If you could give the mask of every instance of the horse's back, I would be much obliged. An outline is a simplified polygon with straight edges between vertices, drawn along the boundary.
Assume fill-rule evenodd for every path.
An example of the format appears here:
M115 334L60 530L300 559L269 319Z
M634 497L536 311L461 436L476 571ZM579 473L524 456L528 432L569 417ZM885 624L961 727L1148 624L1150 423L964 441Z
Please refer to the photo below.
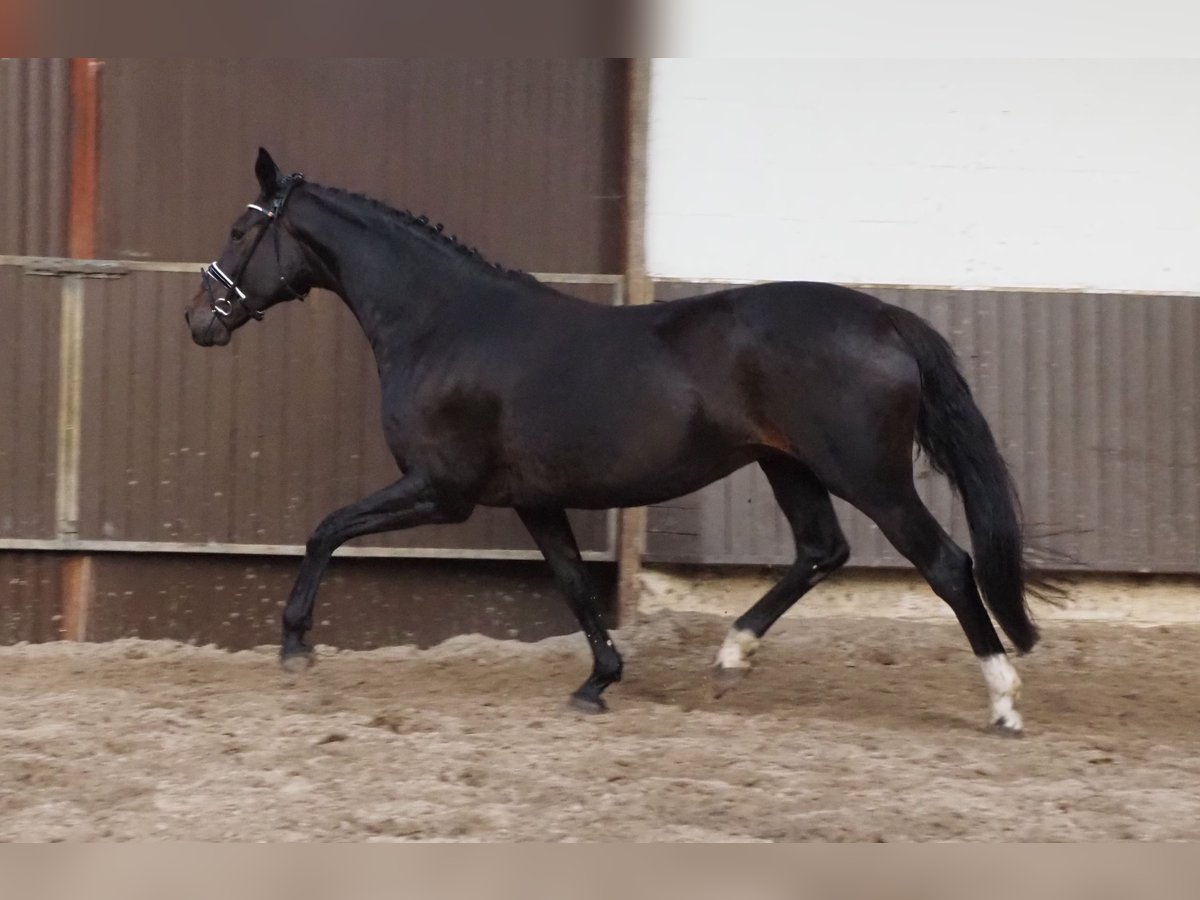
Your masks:
M908 381L916 373L911 354L893 324L889 311L895 309L872 295L843 286L818 282L776 282L741 287L660 305L653 328L660 339L702 378L713 379L727 376L726 366L740 367L743 382L750 376L783 376L792 384L799 379L823 381L838 374L870 377L872 372Z

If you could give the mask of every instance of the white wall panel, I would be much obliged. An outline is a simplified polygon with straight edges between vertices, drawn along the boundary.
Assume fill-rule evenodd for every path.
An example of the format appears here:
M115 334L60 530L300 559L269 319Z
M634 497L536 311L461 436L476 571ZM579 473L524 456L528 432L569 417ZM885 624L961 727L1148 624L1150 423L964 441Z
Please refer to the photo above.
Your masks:
M958 0L774 0L657 0L652 4L658 52L676 57L897 58L1163 58L1188 57L1196 55L1196 35L1200 30L1200 7L1192 0L1007 0L1003 3L965 2Z
M729 279L798 278L862 283L1200 292L1200 60L933 60L659 59L653 68L647 225L649 266L655 276Z

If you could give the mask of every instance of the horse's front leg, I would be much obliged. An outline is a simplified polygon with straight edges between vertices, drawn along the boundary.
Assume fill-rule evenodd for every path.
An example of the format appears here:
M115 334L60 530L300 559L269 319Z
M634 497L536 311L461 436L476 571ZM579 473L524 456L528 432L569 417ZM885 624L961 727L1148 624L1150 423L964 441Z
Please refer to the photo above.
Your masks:
M299 573L283 613L283 631L281 661L285 669L298 672L312 662L312 652L303 639L312 626L314 604L321 577L334 551L347 541L355 537L423 525L463 521L471 514L472 504L446 501L427 477L411 473L387 487L326 516L309 538Z
M520 509L518 514L550 565L556 581L563 592L587 639L593 654L593 670L590 677L571 697L569 702L572 708L587 713L604 712L607 707L601 695L608 686L621 680L622 660L603 623L599 608L597 594L585 567L565 511L560 509Z

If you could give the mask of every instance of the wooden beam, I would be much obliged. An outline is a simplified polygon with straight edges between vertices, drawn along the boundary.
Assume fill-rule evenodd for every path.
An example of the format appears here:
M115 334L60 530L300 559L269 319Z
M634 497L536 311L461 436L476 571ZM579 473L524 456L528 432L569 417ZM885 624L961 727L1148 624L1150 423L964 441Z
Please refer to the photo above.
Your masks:
M647 157L647 139L649 123L650 59L629 59L626 127L627 144L624 211L625 303L644 304L653 301L653 288L648 274L645 244ZM618 571L617 626L633 622L638 616L640 588L639 576L645 545L647 511L644 507L621 510L617 545Z
M94 58L72 58L70 62L71 139L70 156L70 195L68 217L68 254L74 258L94 258L96 247L97 173L98 157L98 78L101 62Z
M191 542L79 539L68 535L60 538L43 539L0 538L0 551L53 551L99 553L137 553L303 557L305 545L236 543L230 542ZM490 548L389 547L344 545L335 551L334 558L506 560L544 560L540 551ZM583 550L581 556L585 561L612 562L617 558L611 548L600 550Z
M63 278L60 354L56 518L58 539L68 542L78 537L83 331L83 276L71 274ZM99 102L98 81L101 61L94 58L73 58L70 63L70 146L69 199L67 245L70 258L91 259L96 255ZM94 592L94 578L92 558L81 554L68 557L63 561L60 604L63 639L81 641L87 639L89 614Z
M649 118L650 59L629 59L628 79L626 168L624 211L624 241L625 275L627 286L626 301L631 304L648 303L653 299L647 274L645 236L647 172L647 143Z
M81 278L75 276L63 278L60 305L59 380L57 430L56 499L56 534L59 540L75 540L78 536L79 504L79 480L81 453L83 316L84 285Z
M16 0L16 2L0 2L0 55L7 57L31 56L34 48L31 38L31 10L32 4Z
M86 641L88 636L88 622L95 591L95 583L92 557L85 555L73 555L64 561L62 570L61 627L62 639L70 641Z

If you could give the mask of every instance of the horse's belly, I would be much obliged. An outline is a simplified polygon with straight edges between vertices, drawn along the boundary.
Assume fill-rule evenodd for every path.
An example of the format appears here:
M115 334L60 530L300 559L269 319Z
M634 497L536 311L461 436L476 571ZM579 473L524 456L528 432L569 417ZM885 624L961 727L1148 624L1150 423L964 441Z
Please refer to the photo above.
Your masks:
M633 366L608 373L604 381L567 379L553 385L541 381L507 410L498 436L495 475L479 501L486 504L600 508L646 505L692 492L754 460L740 404L724 390L705 389L675 364L661 361L652 365Z
M501 473L485 487L479 502L485 505L599 509L641 506L661 502L696 491L753 461L757 457L752 448L723 447L719 453L686 452L675 458L655 458L628 453L571 462L559 459L546 460L540 465L528 463L518 469Z

